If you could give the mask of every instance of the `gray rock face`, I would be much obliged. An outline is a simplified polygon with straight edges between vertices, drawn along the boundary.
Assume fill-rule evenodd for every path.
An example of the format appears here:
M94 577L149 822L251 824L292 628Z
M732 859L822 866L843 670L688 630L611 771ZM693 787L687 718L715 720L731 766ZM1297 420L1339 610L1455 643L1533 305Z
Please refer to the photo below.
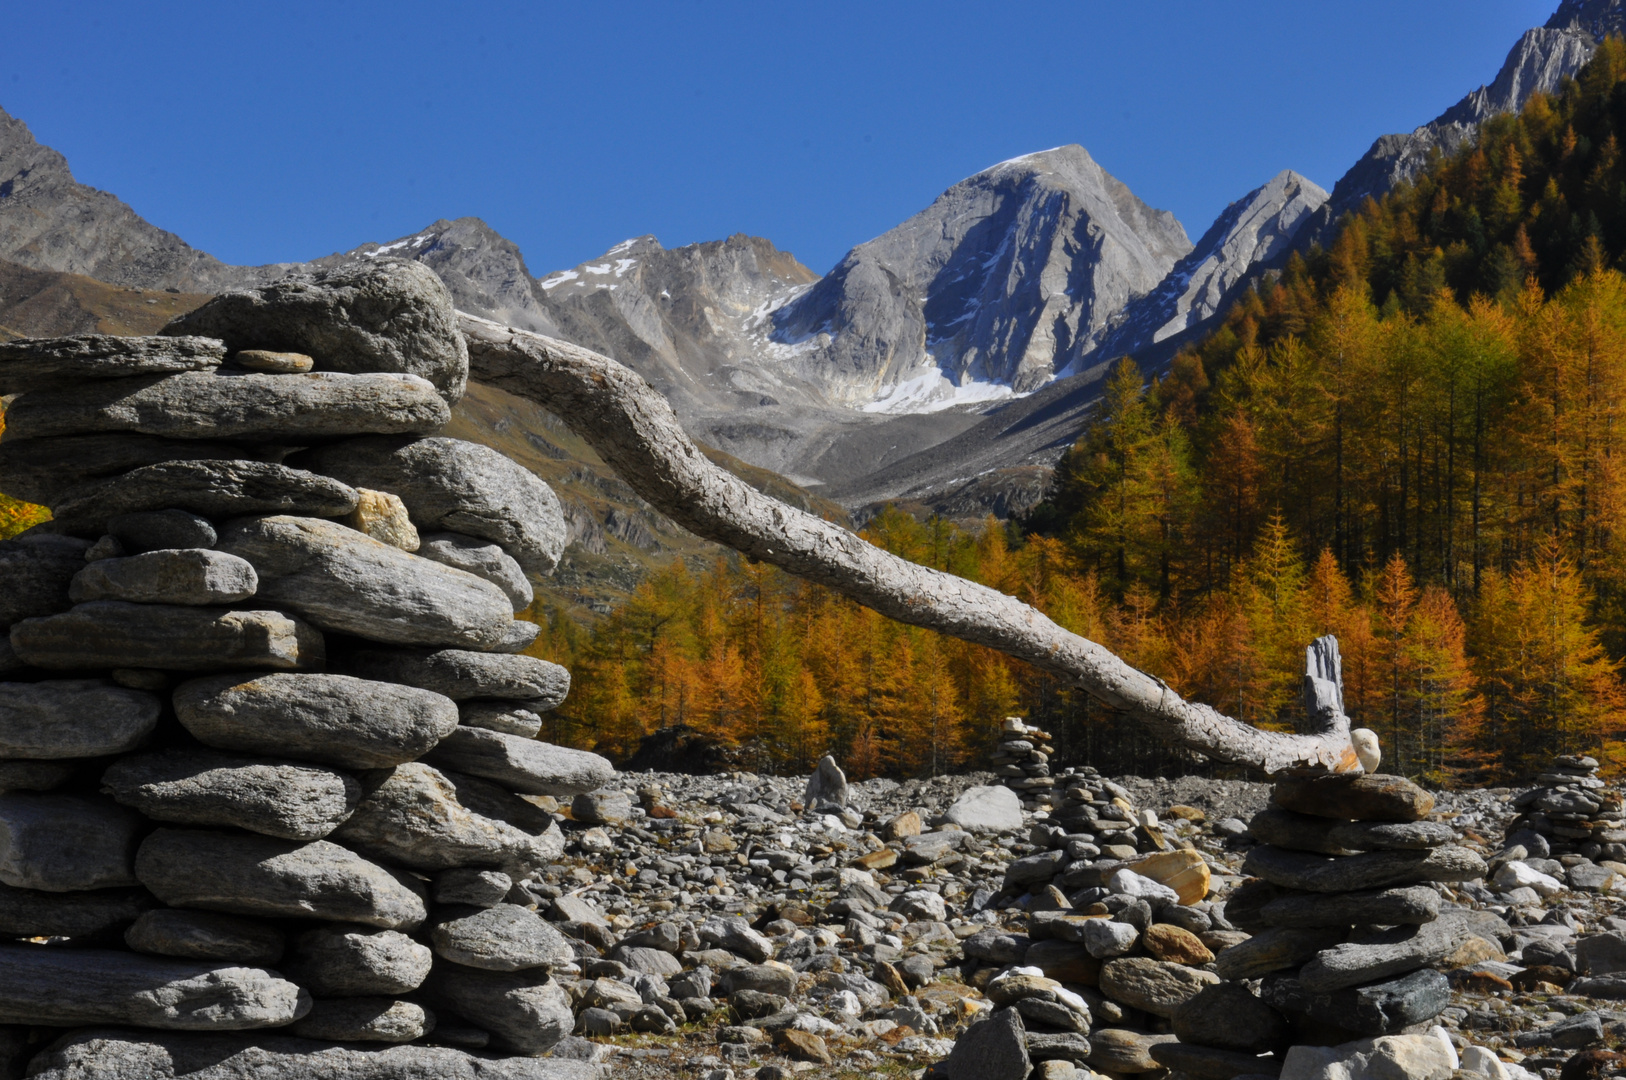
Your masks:
M570 672L563 667L534 657L445 649L432 652L364 650L350 658L351 670L364 677L414 686L443 695L455 701L486 698L528 702L535 711L552 710L566 698L570 685Z
M309 1014L289 1027L292 1034L304 1038L349 1042L405 1043L421 1038L434 1028L434 1015L415 1003L384 998L353 998L315 1001Z
M516 612L525 611L534 600L534 591L522 567L496 543L452 532L437 532L422 537L417 553L421 556L476 575L495 584L509 596Z
M163 704L156 696L100 680L52 680L33 683L0 683L0 757L33 760L66 759L106 755L133 750L155 727Z
M284 761L247 759L206 750L169 749L155 754L122 758L107 769L102 782L114 799L155 820L179 824L233 826L282 839L311 841L328 835L349 816L361 796L361 787L353 778L330 769Z
M300 987L266 970L159 959L105 950L64 950L0 944L0 1022L74 1026L90 1024L126 1024L172 1030L245 1030L280 1026L292 1022L310 1009L310 998Z
M458 329L451 293L431 269L407 259L375 258L364 263L286 279L249 291L223 294L165 326L163 334L201 334L222 339L230 350L251 349L300 352L313 357L322 371L354 373L395 372L420 376L434 385L450 405L462 397L468 376L468 352Z
M87 535L102 533L115 516L164 509L180 509L215 518L267 513L289 513L318 517L337 517L349 513L357 505L358 493L335 480L275 464L240 460L195 460L148 465L86 489L78 489L54 506L54 512L66 530Z
M430 949L397 931L338 925L309 930L296 940L284 966L291 976L321 997L346 997L406 994L418 988L428 976L434 959Z
M47 669L124 668L199 671L233 667L290 670L321 665L325 659L325 643L320 633L308 624L278 611L229 611L216 608L133 604L109 600L83 604L61 614L25 620L11 627L11 647L26 664Z
M457 706L438 694L399 685L325 674L275 674L263 676L218 676L189 681L176 688L174 702L178 719L201 743L221 749L288 755L349 768L385 768L418 758L457 727Z
M995 1009L989 1018L972 1025L957 1039L946 1063L947 1074L950 1079L975 1078L990 1080L1026 1080L1031 1066L1026 1043L1026 1030L1020 1014L1013 1008Z
M215 832L160 829L148 836L137 853L135 871L142 884L169 905L256 916L308 918L355 922L387 929L415 928L427 917L423 898L400 877L327 840L301 844L262 837Z
M42 534L0 541L0 579L6 586L0 593L0 631L23 619L65 611L72 603L68 595L69 585L75 573L84 568L84 553L89 543L71 537Z
M824 387L831 400L860 405L882 397L900 383L938 369L957 386L971 380L999 382L1023 392L1037 388L1097 345L1113 317L1131 299L1152 290L1192 245L1173 215L1147 207L1078 146L1066 146L1001 163L950 188L929 207L891 231L852 250L828 276L774 313L773 338L783 345L802 345L791 362L794 372Z
M568 994L541 971L504 973L480 970L451 963L437 963L425 988L438 1011L445 1010L472 1019L515 1050L535 1055L549 1050L575 1026Z
M533 912L513 904L499 904L483 909L455 908L438 913L429 926L430 940L437 956L456 964L491 971L518 971L572 962L576 955L561 933Z
M103 334L87 334L67 337L43 339L23 339L0 343L0 395L11 395L38 389L57 387L80 379L99 379L210 370L219 366L226 348L219 340L203 337L125 337Z
M450 438L370 438L351 440L308 451L296 459L300 466L338 479L353 486L388 491L400 497L420 531L441 529L498 542L527 570L541 575L552 572L569 534L557 497L543 481L499 452L486 446Z
M449 421L449 410L432 385L416 376L391 374L354 375L318 372L302 375L192 373L105 381L62 390L43 390L21 396L7 411L7 439L23 439L104 432L129 432L175 438L284 442L339 438L361 434L430 433Z
M259 582L252 566L238 557L206 549L166 549L123 558L97 560L78 573L70 584L70 597L77 603L98 600L122 600L139 603L180 604L230 604L253 596Z
M487 648L501 643L512 618L512 606L503 591L481 578L410 554L334 522L304 517L274 516L233 521L221 533L219 548L253 563L260 580L258 596L267 602L286 605L320 627L392 644Z
M602 756L483 729L460 727L446 736L426 758L433 764L495 781L524 794L564 797L593 791L609 782L616 775L613 766Z
M377 1049L341 1046L278 1035L261 1035L250 1039L225 1035L174 1035L158 1032L136 1034L104 1030L81 1032L52 1045L37 1058L41 1080L152 1080L157 1077L197 1080L415 1080L602 1080L600 1067L586 1062L525 1057L491 1059L440 1046L390 1046Z
M164 549L213 548L217 540L216 530L208 520L183 510L167 509L120 515L109 519L107 532L120 542L127 552L135 554Z
M100 939L129 925L144 911L154 906L156 901L143 890L134 888L93 890L80 892L48 892L0 885L0 937L65 937L92 940Z
M135 434L96 434L53 438L0 441L0 490L15 498L54 507L80 490L143 467L173 461L198 460L228 460L255 456L236 445L198 440L167 439ZM183 544L173 546L207 546Z
M349 818L333 835L337 840L377 858L416 869L441 870L459 866L495 866L520 876L545 864L559 853L547 840L529 834L506 823L470 811L459 802L457 788L436 769L417 761L363 776L365 794Z
M526 738L535 738L541 730L542 718L538 712L525 706L533 703L523 703L496 701L468 701L459 704L460 722L464 725L489 729Z
M137 952L190 959L225 961L242 964L276 964L283 956L286 944L283 933L273 926L252 920L222 914L174 909L145 911L125 933L125 942Z
M102 889L137 884L132 869L136 841L143 826L139 816L107 800L76 795L0 792L0 883L20 888L56 892Z

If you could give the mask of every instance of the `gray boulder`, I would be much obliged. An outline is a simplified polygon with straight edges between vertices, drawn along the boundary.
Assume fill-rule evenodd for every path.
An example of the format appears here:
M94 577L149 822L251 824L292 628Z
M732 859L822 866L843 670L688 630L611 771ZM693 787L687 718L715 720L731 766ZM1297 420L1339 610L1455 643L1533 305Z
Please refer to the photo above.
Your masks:
M213 548L218 539L215 527L206 519L182 509L134 512L113 517L108 521L107 534L116 538L127 553L138 554L154 550L187 548Z
M137 884L132 868L137 839L144 826L139 816L105 799L68 794L0 792L0 883L20 888L56 892L102 889Z
M534 600L534 590L522 567L498 543L453 532L438 532L421 537L419 555L476 575L498 585L509 597L516 612L525 611Z
M308 1014L288 1029L298 1037L344 1042L407 1043L423 1037L434 1028L435 1019L432 1013L415 1003L395 999L367 997L316 1001Z
M20 620L65 611L70 607L69 586L75 574L84 567L84 553L90 544L76 538L50 534L33 534L0 542L0 580L6 584L0 591L0 633Z
M84 758L125 752L134 749L156 726L163 702L152 694L121 687L107 680L50 680L31 683L0 683L0 758L38 760Z
M296 443L366 434L430 433L445 425L451 414L433 385L416 376L395 374L342 374L326 372L298 375L190 373L104 381L66 389L37 391L18 398L7 412L7 439L24 439L115 432L146 434L169 438Z
M1399 926L1358 936L1355 940L1323 950L1303 966L1298 975L1300 984L1310 993L1325 993L1365 983L1371 983L1421 968L1448 955L1467 934L1462 922L1449 916L1417 926Z
M362 677L414 686L443 695L457 702L481 697L528 702L535 711L548 711L562 702L569 693L570 672L562 666L530 656L496 654L459 649L444 649L436 651L400 650L363 650L350 657L349 670Z
M944 1067L949 1080L1026 1080L1031 1066L1026 1043L1026 1029L1020 1014L1013 1008L995 1009L989 1018L971 1025L957 1039Z
M511 1048L526 1054L543 1054L573 1029L574 1021L569 995L541 969L523 972L501 972L485 971L457 964L437 962L425 989L438 1011L445 1010L475 1021Z
M252 566L238 557L207 549L164 549L124 558L101 559L87 566L75 576L70 586L70 598L77 603L98 600L121 600L139 603L198 605L237 603L254 595L258 579Z
M452 908L439 912L429 926L430 941L437 956L455 964L492 971L518 971L569 963L575 959L575 953L561 933L534 912L512 904L499 904L484 909Z
M459 866L495 866L520 877L556 858L560 851L544 837L535 837L503 821L491 819L470 811L458 801L456 787L436 769L418 761L362 775L365 794L347 821L333 835L336 840L376 858L419 870L441 870Z
M1365 1035L1381 1035L1401 1032L1415 1024L1430 1023L1452 1002L1451 986L1444 973L1430 969L1422 969L1395 979L1323 993L1310 992L1289 971L1266 975L1261 984L1261 999L1283 1013L1304 1015L1314 1020Z
M90 940L103 938L129 925L143 912L155 906L156 902L146 891L138 888L100 889L77 892L47 892L0 885L0 938L63 937Z
M178 1035L159 1032L131 1033L102 1029L74 1033L52 1044L36 1058L34 1080L150 1080L173 1077L183 1080L603 1080L600 1066L583 1061L520 1057L493 1059L442 1046L390 1046L373 1049L282 1036Z
M257 833L290 840L315 840L328 835L351 814L361 796L361 787L353 778L331 769L285 761L252 759L224 754L212 750L180 748L120 759L107 769L102 778L105 789L114 799L154 820L177 824L238 827Z
M303 933L295 941L283 966L290 976L322 997L389 996L412 992L429 976L434 956L429 948L396 931L353 926L338 925L321 927Z
M387 929L415 928L423 922L427 912L416 882L369 862L341 846L322 840L306 844L220 832L159 829L143 840L135 861L135 876L155 895L170 906L199 908L235 914L355 922Z
M11 627L10 644L17 656L29 665L48 669L125 668L194 671L237 667L286 670L321 666L325 659L325 642L319 630L278 610L226 610L215 608L100 601L83 604L61 614L23 620Z
M463 905L483 908L495 906L503 901L513 888L513 878L498 870L470 868L454 868L437 874L431 886L431 896L436 904Z
M500 644L512 620L512 606L502 590L477 576L405 552L333 521L304 517L272 516L231 521L222 532L218 547L253 563L260 580L258 596L265 602L285 605L319 627L391 644L487 648Z
M275 927L255 920L216 913L175 909L159 909L143 912L124 933L125 943L137 952L190 959L225 961L243 964L276 964L284 954L286 943L283 933Z
M486 729L458 727L445 737L426 758L431 764L499 782L522 794L562 797L594 791L614 778L615 770L609 761L601 756Z
M205 337L118 336L107 334L86 334L53 338L27 338L0 343L0 396L68 385L84 379L101 379L207 370L218 367L226 352L223 342Z
M289 277L249 291L225 293L169 323L161 332L166 335L200 334L222 339L229 350L262 350L303 353L313 358L321 371L354 373L399 372L420 376L436 386L448 405L457 403L464 391L468 375L468 356L450 292L430 268L413 260L381 258L303 277Z
M833 756L826 753L819 761L805 788L803 801L806 806L815 811L833 810L838 811L846 807L850 795L846 777Z
M181 684L173 694L177 718L201 743L221 749L294 757L350 768L386 768L420 757L457 727L457 705L440 695L410 687L327 674L277 673L259 677L234 675L200 678Z
M305 451L296 460L300 467L334 477L353 486L389 491L401 498L420 531L444 530L496 541L530 573L551 573L569 536L559 501L547 483L491 447L450 438L431 438L362 438Z
M360 495L352 489L330 478L272 463L232 459L175 461L145 466L115 478L75 490L52 507L62 530L79 535L99 535L109 530L112 520L130 514L175 508L214 518L253 514L284 513L320 517L341 517L355 509Z
M168 439L138 434L107 433L76 436L0 441L0 491L21 500L54 507L86 488L99 486L99 482L148 466L167 462L193 460L227 460L258 456L237 445L199 440Z
M282 1026L304 1015L310 1008L310 996L300 987L267 970L163 959L97 949L71 950L0 944L0 1023L66 1026L121 1024L172 1030L245 1030Z
M1023 827L1021 800L1010 788L993 785L972 787L963 792L944 814L944 820L969 832L1009 832L1019 830Z
M493 701L467 701L459 703L460 721L463 725L489 729L533 740L541 732L542 718L538 711L529 707L532 703Z

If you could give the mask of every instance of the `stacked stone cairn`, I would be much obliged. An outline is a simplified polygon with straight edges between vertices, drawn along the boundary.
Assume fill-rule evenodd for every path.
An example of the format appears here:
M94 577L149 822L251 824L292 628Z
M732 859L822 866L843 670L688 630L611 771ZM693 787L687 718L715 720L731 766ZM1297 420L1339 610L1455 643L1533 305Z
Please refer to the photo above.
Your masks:
M489 1076L479 1055L506 1055L503 1078L589 1076L586 1062L538 1059L573 1028L571 1002L552 974L575 969L571 941L540 917L526 883L563 850L554 801L596 790L615 775L605 759L536 740L543 719L570 687L566 670L523 654L538 628L513 616L532 602L527 575L550 572L566 539L559 503L547 485L490 448L436 436L465 387L469 362L446 287L419 263L384 261L219 297L152 337L87 336L0 344L0 395L11 396L0 454L0 491L51 508L54 521L0 545L0 1076L31 1057L33 1077L174 1076L212 1060L211 1076Z
M1619 791L1607 789L1604 781L1597 776L1599 761L1589 756L1563 755L1556 758L1551 768L1535 777L1535 786L1515 796L1512 805L1521 812L1506 828L1506 844L1522 846L1530 856L1542 858L1578 855L1593 861L1603 860L1626 861L1626 814Z
M1062 797L1047 816L1049 847L1064 847L1081 833L1091 834L1090 845L1100 845L1095 852L1083 851L1083 855L1094 856L1104 851L1114 858L1132 858L1139 852L1167 850L1170 846L1154 811L1137 809L1130 792L1122 786L1102 776L1092 767L1069 768L1061 775Z
M1052 777L1049 762L1055 751L1050 734L1035 726L1028 725L1020 717L1007 717L1002 724L999 743L990 761L1003 784L1017 793L1028 810L1047 808L1051 805L1055 781Z

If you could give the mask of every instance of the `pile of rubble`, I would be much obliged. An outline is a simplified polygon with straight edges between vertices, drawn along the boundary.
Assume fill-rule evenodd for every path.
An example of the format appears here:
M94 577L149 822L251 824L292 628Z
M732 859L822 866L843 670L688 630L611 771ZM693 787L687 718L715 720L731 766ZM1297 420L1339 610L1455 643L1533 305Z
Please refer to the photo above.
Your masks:
M1626 860L1626 814L1619 791L1609 791L1597 774L1600 762L1589 756L1563 755L1556 758L1551 769L1536 776L1536 785L1516 796L1511 805L1522 812L1508 827L1507 844L1520 845L1539 856L1577 854L1589 859Z
M615 775L604 758L536 741L542 717L570 688L566 670L521 653L538 629L513 617L532 601L526 574L550 571L566 538L555 495L530 473L486 447L435 436L466 384L467 356L444 285L418 263L391 262L214 300L173 327L180 336L27 340L0 345L0 394L13 395L0 448L0 489L51 508L54 521L0 548L0 951L0 1075L35 1054L29 1076L90 1078L180 1074L208 1060L215 1075L474 1075L505 1054L505 1078L594 1076L589 1063L544 1058L576 1025L570 997L557 977L578 972L570 928L538 918L528 884L564 852L554 801L595 790Z

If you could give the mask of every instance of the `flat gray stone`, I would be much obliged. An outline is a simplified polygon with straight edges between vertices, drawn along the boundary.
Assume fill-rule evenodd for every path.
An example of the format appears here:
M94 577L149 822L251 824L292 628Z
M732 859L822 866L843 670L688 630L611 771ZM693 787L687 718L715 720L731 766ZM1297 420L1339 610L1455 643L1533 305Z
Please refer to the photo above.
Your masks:
M185 548L213 548L217 541L217 531L207 519L184 510L165 509L117 515L108 521L107 533L119 541L127 553L139 554L155 550Z
M0 590L0 633L20 620L65 611L72 605L68 586L75 574L84 567L84 554L89 544L76 538L49 534L36 534L0 541L0 581L5 581L5 588Z
M396 931L354 926L337 925L320 927L303 933L293 943L283 967L291 977L322 997L390 996L412 992L429 976L434 956L429 948Z
M508 823L553 847L563 852L563 835L551 813L538 806L531 798L517 794L502 784L441 767L438 771L455 790L459 802L472 811L485 817Z
M1335 894L1305 893L1278 897L1260 908L1260 918L1268 925L1288 928L1345 927L1360 924L1395 925L1414 925L1433 921L1440 913L1440 894L1425 886L1409 887Z
M479 576L495 584L508 595L516 612L525 611L534 600L534 589L520 564L496 542L452 532L438 532L422 536L417 553L422 556Z
M284 1036L177 1035L161 1032L133 1032L102 1029L77 1032L51 1045L36 1058L38 1072L32 1080L151 1080L174 1077L178 1080L604 1080L600 1066L582 1061L525 1057L489 1058L446 1047L413 1045L373 1048L346 1046Z
M544 575L553 571L569 534L558 499L545 482L498 451L479 444L443 437L412 439L396 437L355 439L316 448L298 456L298 465L357 486L392 492L400 497L420 531L450 531L498 542L527 571Z
M321 666L325 661L325 642L320 632L305 622L276 610L224 610L219 608L98 601L77 606L61 614L23 620L11 627L10 644L26 664L47 669L94 669L123 668L194 671L240 668L287 670Z
M274 965L282 958L287 944L283 933L275 927L255 920L217 913L176 909L159 909L143 912L125 932L124 941L137 952L190 959L222 961L250 965Z
M299 375L188 373L166 376L142 376L30 393L16 400L7 411L7 438L17 440L100 433L137 433L169 438L297 443L365 434L429 433L448 422L450 412L433 385L412 375L318 373Z
M258 583L253 566L233 555L207 549L162 549L128 557L98 560L77 573L70 586L70 597L76 603L99 600L119 600L141 603L193 605L230 604L253 597Z
M8 438L0 442L0 490L17 499L53 507L109 479L164 462L192 460L258 458L265 456L234 444L196 440L167 439L137 434L108 433L22 440Z
M132 376L210 370L219 366L226 352L223 341L199 336L170 337L148 336L127 337L105 334L85 334L53 338L27 338L0 343L0 396L62 386L87 379L123 378Z
M491 971L519 971L574 962L575 953L561 933L534 912L513 904L498 904L485 908L452 908L438 911L428 927L431 945L438 957L456 964Z
M1334 928L1269 928L1219 953L1214 962L1214 969L1223 979L1238 980L1257 978L1268 972L1297 967L1324 949L1343 939L1345 929L1341 926Z
M949 1080L1027 1080L1031 1065L1026 1043L1026 1030L1020 1014L1013 1008L995 1009L989 1018L970 1025L957 1039L945 1065Z
M1321 893L1346 892L1431 881L1450 882L1469 880L1485 876L1487 868L1481 857L1467 848L1451 846L1424 851L1376 851L1338 858L1334 858L1262 845L1251 850L1243 864L1243 873L1261 878L1277 886Z
M341 372L401 372L420 376L432 383L451 405L462 396L468 375L468 356L450 292L429 267L407 259L379 258L310 275L291 276L252 290L220 294L194 311L173 319L162 331L165 335L199 334L221 339L229 351L254 350L301 353L313 358L319 370Z
M174 907L192 907L252 916L310 918L361 923L386 929L416 928L427 917L424 900L404 875L395 874L338 845L324 840L303 844L257 836L208 831L158 829L143 841L136 857L135 875L156 897Z
M431 896L436 904L463 905L485 908L501 904L513 888L513 879L507 874L497 870L470 868L453 868L437 874L431 886Z
M523 972L502 972L486 971L447 962L437 962L425 987L429 997L438 1012L451 1012L471 1020L513 1049L528 1054L545 1053L575 1027L569 995L541 969Z
M1020 798L1008 788L998 785L971 787L961 794L945 813L944 818L950 823L958 825L966 831L999 833L1020 830L1023 826Z
M1423 820L1435 805L1433 796L1413 782L1397 776L1378 774L1332 774L1312 777L1281 777L1273 784L1271 801L1283 809L1321 817L1367 821L1410 822Z
M447 735L425 758L435 765L499 782L520 793L533 795L570 796L596 790L614 778L615 770L608 760L598 755L480 728L458 727Z
M144 825L138 815L106 799L87 796L50 793L0 792L0 883L20 888L56 892L110 888L137 884L132 868L137 839Z
M499 640L488 649L492 652L510 654L522 652L538 639L541 628L539 624L520 619L514 619L506 625Z
M507 823L474 813L460 803L456 786L439 771L421 762L413 762L362 775L365 793L348 819L333 833L334 839L372 857L419 870L441 870L459 866L494 866L520 878L561 855L563 844L554 837L532 835Z
M33 946L0 944L0 1022L56 1026L123 1024L174 1030L246 1030L282 1026L305 1014L311 1005L305 990L267 970L164 959L99 949L52 949Z
M631 798L625 790L610 789L576 795L571 804L571 813L574 820L586 825L609 825L620 827L629 823L633 815Z
M389 644L445 646L484 649L501 643L513 619L511 602L499 588L476 576L406 552L337 523L310 517L275 516L234 520L222 531L218 547L252 563L261 579L258 595L263 601L287 606L319 627Z
M361 787L354 778L328 768L279 760L259 760L202 749L174 749L123 758L109 767L103 775L104 788L117 802L135 809L153 820L176 824L235 827L287 840L314 840L326 836L348 818L361 797Z
M342 517L355 509L360 494L330 478L268 462L240 460L195 460L167 462L146 466L94 486L78 489L52 508L63 531L86 536L106 533L114 519L138 512L178 509L213 518L223 518L254 514L294 514L319 518Z
M1423 969L1392 980L1321 993L1309 992L1290 972L1267 975L1261 982L1261 998L1282 1013L1306 1015L1314 1020L1365 1035L1381 1035L1398 1033L1416 1024L1432 1021L1452 1001L1449 980L1439 971Z
M1364 983L1378 982L1423 967L1448 955L1466 935L1461 924L1450 916L1417 926L1402 926L1360 935L1354 940L1321 951L1301 968L1298 977L1300 984L1310 993L1325 993Z
M156 905L154 898L144 890L137 888L99 889L77 892L48 892L0 885L0 937L63 937L96 940L120 932L142 913Z
M76 679L18 683L0 683L0 758L43 760L93 757L126 752L138 746L154 729L163 706L161 700L150 693L124 688L109 681Z
M442 694L456 701L487 698L529 702L535 711L546 711L559 705L569 693L570 679L569 669L535 657L488 653L461 649L423 650L368 650L358 652L349 659L349 670L358 676L415 686Z
M460 723L467 726L489 729L533 740L541 732L542 718L538 711L528 707L531 703L495 701L467 701L459 703Z
M387 998L366 997L316 1000L310 1012L302 1019L290 1026L289 1031L297 1037L345 1042L407 1043L423 1037L434 1028L435 1019L432 1013L415 1003Z
M1182 1042L1240 1052L1259 1053L1284 1045L1290 1040L1291 1031L1283 1016L1240 983L1226 982L1206 987L1174 1010L1171 1028Z
M1103 965L1100 980L1101 991L1117 1002L1166 1018L1171 1017L1178 1007L1193 998L1205 987L1220 982L1220 977L1209 971L1142 957L1125 957L1109 961Z
M374 682L341 675L276 673L262 676L228 675L191 680L176 688L173 699L178 719L199 741L216 748L316 761L347 768L385 768L418 758L457 728L457 706L438 694L396 684Z
M1373 850L1425 850L1453 843L1456 837L1450 826L1437 822L1377 822L1343 821L1297 813L1277 807L1268 807L1255 815L1249 826L1249 832L1259 842L1289 849L1334 855Z

